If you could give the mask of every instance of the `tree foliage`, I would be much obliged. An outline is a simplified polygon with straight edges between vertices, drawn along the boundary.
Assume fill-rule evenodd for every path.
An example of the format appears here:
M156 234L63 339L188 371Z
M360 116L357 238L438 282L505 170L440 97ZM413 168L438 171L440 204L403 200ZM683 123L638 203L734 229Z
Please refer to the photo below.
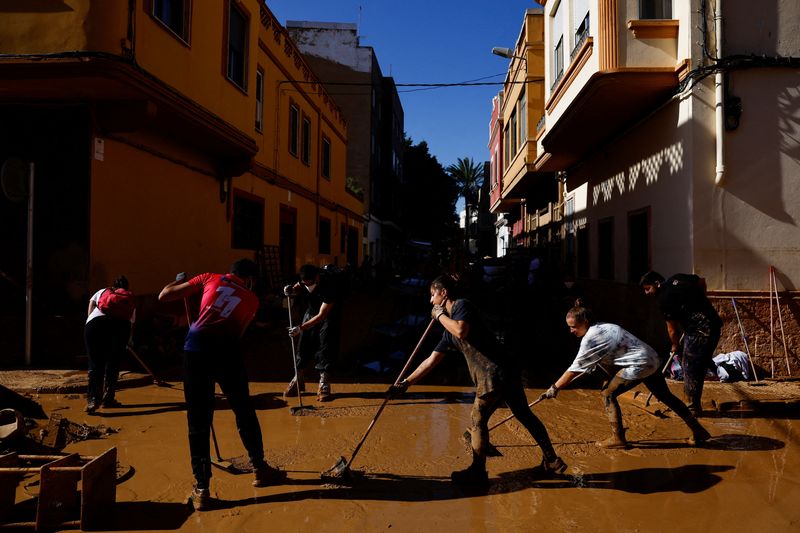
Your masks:
M458 188L439 162L430 152L426 142L422 141L417 144L412 144L412 140L405 137L404 168L405 185L402 189L403 195L402 226L409 239L428 241L437 244L450 242L458 232L455 213L455 205L459 192Z

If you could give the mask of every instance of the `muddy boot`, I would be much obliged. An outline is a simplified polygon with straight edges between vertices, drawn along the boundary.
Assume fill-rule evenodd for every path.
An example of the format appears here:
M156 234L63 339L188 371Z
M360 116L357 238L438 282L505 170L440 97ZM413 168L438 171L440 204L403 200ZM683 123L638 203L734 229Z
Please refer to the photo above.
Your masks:
M88 400L85 409L84 409L87 414L91 415L95 414L95 413L97 409L97 403L93 400Z
M455 483L461 485L467 485L479 487L484 487L489 485L488 474L484 466L474 463L466 469L459 471L455 471L451 473L451 480Z
M333 396L331 392L331 389L329 381L329 375L325 372L321 372L317 398L318 402L324 402L332 400Z
M207 488L201 488L195 483L189 497L189 501L196 511L204 511L209 509L211 505L211 501L210 490Z
M284 398L294 397L298 397L298 389L297 382L298 384L297 376L295 376L286 387L283 393ZM299 389L302 394L305 390L304 382L301 376L299 384Z
M612 436L607 439L600 441L596 443L599 447L607 449L627 449L630 447L625 438L625 429L616 423L612 423Z
M286 473L279 469L271 466L264 461L259 462L255 462L253 467L254 471L254 478L251 484L255 487L265 487L279 483L286 479Z
M563 473L567 469L567 465L560 457L556 456L554 459L548 460L543 457L540 467L547 475L554 475Z
M696 446L701 445L710 439L711 437L710 433L695 420L694 423L689 423L689 426L692 431L693 436L688 439L688 443L692 446Z

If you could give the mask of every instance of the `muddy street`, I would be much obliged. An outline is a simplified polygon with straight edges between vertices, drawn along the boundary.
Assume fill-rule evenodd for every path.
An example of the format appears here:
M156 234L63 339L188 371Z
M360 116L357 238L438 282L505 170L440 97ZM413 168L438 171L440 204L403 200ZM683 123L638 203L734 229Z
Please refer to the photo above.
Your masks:
M339 384L335 401L319 405L309 393L303 401L317 408L303 416L292 416L290 409L298 400L283 401L280 383L251 383L251 390L263 430L268 462L288 471L289 480L279 486L252 488L250 474L237 475L215 468L210 488L216 504L210 512L195 512L185 502L192 485L181 384L173 381L170 387L144 386L119 391L122 408L98 410L98 416L86 416L80 395L42 394L36 398L47 413L57 412L74 422L106 425L119 431L100 438L70 444L64 451L92 455L116 445L121 468L131 467L131 473L118 485L113 530L252 531L386 531L704 531L796 531L800 522L800 463L796 419L733 415L702 419L715 439L702 449L687 445L688 431L679 419L642 408L634 398L622 402L631 450L602 450L593 443L609 434L597 390L575 388L533 408L548 429L559 454L570 466L565 474L548 480L539 469L542 454L515 420L492 431L492 440L503 455L489 460L489 492L473 492L452 486L449 472L468 466L471 457L463 439L472 400L471 389L424 385L389 403L351 467L355 478L350 487L325 483L319 476L342 456L348 458L382 401L385 384ZM223 459L244 455L226 400L218 399L215 426ZM24 480L17 488L18 501L30 497ZM510 414L502 408L494 415L493 423ZM535 399L542 390L527 389L529 400Z

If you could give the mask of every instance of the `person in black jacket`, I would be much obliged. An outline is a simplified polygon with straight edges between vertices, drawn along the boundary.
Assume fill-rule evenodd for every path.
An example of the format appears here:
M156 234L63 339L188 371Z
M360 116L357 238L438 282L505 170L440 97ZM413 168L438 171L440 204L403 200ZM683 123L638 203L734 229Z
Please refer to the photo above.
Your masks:
M704 279L692 274L676 274L666 280L657 272L652 271L645 274L640 281L640 285L646 294L656 296L659 307L666 321L668 335L671 343L671 352L680 358L684 373L684 391L689 404L689 408L696 417L702 413L701 400L706 370L714 367L712 359L720 337L722 321L706 295L706 287Z

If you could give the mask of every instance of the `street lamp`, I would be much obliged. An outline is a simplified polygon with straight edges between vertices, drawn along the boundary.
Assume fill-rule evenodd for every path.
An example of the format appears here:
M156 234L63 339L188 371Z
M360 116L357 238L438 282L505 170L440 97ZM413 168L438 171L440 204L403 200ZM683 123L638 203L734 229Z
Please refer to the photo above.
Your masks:
M515 55L513 50L509 48L501 47L492 47L492 54L511 59L516 58L521 59L527 63L527 59L523 56L519 56Z

